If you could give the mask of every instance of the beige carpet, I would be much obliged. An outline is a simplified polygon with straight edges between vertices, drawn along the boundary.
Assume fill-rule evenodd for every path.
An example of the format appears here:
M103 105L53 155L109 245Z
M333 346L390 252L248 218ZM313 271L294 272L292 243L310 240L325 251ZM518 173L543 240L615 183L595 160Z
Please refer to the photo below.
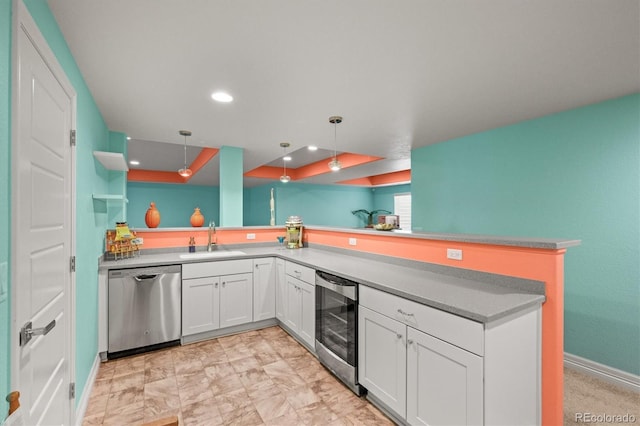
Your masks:
M564 368L564 425L595 425L630 424L640 425L640 394L626 388L620 387L569 368Z

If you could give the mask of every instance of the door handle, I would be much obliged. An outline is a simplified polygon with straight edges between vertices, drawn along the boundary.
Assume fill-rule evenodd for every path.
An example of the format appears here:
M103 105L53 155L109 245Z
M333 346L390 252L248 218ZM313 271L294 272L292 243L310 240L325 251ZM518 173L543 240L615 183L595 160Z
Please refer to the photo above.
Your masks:
M45 335L49 333L56 325L56 320L54 319L48 324L44 327L33 329L32 326L32 322L29 322L22 327L20 331L20 346L24 346L31 340L34 335Z

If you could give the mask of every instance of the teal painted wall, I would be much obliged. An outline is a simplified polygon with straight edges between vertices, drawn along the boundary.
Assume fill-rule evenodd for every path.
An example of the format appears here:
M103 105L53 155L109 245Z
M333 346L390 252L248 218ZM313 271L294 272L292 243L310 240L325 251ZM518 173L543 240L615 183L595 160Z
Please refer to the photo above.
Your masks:
M0 280L5 279L9 282L11 229L10 222L10 194L11 152L10 147L11 129L11 51L12 5L10 1L1 1L0 6L0 265L6 265L6 277L0 276ZM10 392L10 349L9 340L10 308L10 290L7 285L7 291L3 294L0 287L0 414L0 423L5 417L8 407L4 397Z
M194 185L129 182L127 186L128 208L128 225L133 228L147 228L144 219L147 210L151 202L155 202L161 216L160 228L177 227L191 227L190 219L195 207L199 207L205 218L205 224L212 220L219 225L219 188L215 186L200 186Z
M239 148L224 146L219 150L220 164L220 200L219 202L220 222L215 222L224 227L236 227L243 226L243 149Z
M397 185L374 188L373 191L373 209L384 209L389 211L394 212L394 195L397 194L411 193L411 184L403 184L401 185Z
M76 343L75 366L77 395L76 404L83 392L89 374L97 355L98 334L97 330L98 318L97 260L103 251L104 235L108 221L104 203L92 200L92 193L104 193L108 191L109 173L93 157L93 150L110 151L109 140L109 132L103 119L48 6L44 0L24 0L27 7L76 91L77 95L76 198Z
M350 213L353 209L372 209L373 196L370 188L336 185L317 185L291 182L284 184L277 182L268 185L250 188L245 188L244 195L245 199L244 222L245 226L269 225L270 215L270 189L274 187L275 211L276 225L283 226L288 216L294 215L301 216L305 224L314 225L349 227L363 227L362 221Z
M582 239L581 246L568 249L565 259L565 351L634 374L640 374L640 179L640 93L417 149L412 152L412 186L421 189L412 193L414 229L419 226L423 231Z

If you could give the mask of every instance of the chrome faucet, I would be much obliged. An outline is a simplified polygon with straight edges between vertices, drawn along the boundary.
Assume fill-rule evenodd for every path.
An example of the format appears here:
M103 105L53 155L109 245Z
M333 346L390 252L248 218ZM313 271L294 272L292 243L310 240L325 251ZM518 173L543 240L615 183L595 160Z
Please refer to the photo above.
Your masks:
M209 225L208 234L208 238L207 251L211 253L214 249L215 244L216 246L216 234L215 223L214 221L210 221ZM213 239L212 241L212 237L213 235Z

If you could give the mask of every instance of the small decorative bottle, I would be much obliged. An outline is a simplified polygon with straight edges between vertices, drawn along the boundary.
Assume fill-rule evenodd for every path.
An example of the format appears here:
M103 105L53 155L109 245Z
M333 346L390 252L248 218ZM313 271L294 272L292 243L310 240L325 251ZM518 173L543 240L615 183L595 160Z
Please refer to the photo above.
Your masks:
M145 220L146 225L150 228L157 228L160 222L160 214L156 207L155 203L151 201L149 209L146 211Z
M193 214L191 215L190 222L193 227L202 227L204 223L204 217L200 211L201 210L197 207L196 207Z
M189 252L193 253L193 252L197 251L195 249L195 238L192 236L189 241Z

